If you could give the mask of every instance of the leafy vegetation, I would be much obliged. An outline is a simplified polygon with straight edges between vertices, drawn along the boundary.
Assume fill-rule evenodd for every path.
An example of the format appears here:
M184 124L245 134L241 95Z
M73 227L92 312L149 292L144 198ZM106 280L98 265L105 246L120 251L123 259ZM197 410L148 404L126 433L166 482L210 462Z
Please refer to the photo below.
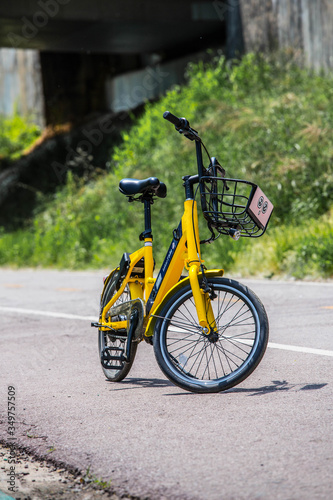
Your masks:
M0 264L57 266L71 268L113 266L117 264L122 252L136 249L143 222L143 211L137 203L130 204L118 191L119 180L124 177L144 178L151 175L157 176L168 185L168 197L157 201L152 208L156 261L160 264L182 212L184 198L181 176L196 172L194 144L178 135L170 124L161 119L166 108L178 116L186 116L201 135L211 155L217 157L230 177L244 178L259 184L276 206L267 234L258 240L242 239L236 243L223 235L215 244L203 246L203 254L208 265L220 265L239 273L265 275L288 274L297 276L333 276L333 222L331 209L333 202L333 146L331 141L333 117L333 92L332 77L318 75L299 67L285 53L270 58L249 54L239 64L229 65L222 56L209 66L200 63L189 68L189 81L187 85L175 88L157 103L146 105L145 111L128 133L123 133L123 142L112 154L111 173L86 186L69 176L67 186L39 211L27 229L11 234L3 234L0 244ZM205 238L205 226L202 222L203 234Z
M90 472L90 467L88 467L87 472L86 470L85 476L80 479L80 482L85 483L92 483L95 487L96 488L100 490L106 490L111 487L112 480L106 481L96 476Z
M279 227L275 227L268 233L267 237L256 241L244 251L233 253L234 260L233 265L234 272L244 275L259 275L267 277L280 276L292 276L299 279L306 277L316 278L333 276L333 213L331 212L317 219L310 219L298 225L283 225Z
M40 136L40 130L38 126L32 123L29 123L18 115L15 115L11 118L7 118L0 115L0 161L2 158L17 159L27 147L28 147Z

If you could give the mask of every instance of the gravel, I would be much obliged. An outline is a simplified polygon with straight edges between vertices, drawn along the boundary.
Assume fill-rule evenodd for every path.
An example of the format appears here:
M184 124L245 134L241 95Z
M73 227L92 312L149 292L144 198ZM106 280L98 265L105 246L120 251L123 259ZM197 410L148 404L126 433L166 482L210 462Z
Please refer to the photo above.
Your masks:
M83 474L78 471L71 471L54 463L51 461L40 459L27 453L27 451L12 448L0 443L0 477L1 481L0 500L4 499L13 498L17 500L46 500L51 499L60 500L90 500L94 499L107 500L118 500L121 498L112 492L112 485L108 484L89 474L89 471ZM13 476L10 477L10 472L14 473L14 492L8 489L11 485L8 479L13 479ZM13 456L15 457L13 464Z

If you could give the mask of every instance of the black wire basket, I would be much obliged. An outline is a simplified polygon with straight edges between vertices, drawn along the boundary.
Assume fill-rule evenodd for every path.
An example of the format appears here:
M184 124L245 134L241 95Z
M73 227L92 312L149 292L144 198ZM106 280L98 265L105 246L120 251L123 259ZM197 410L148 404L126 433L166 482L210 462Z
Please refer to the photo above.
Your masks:
M200 181L201 204L204 217L211 228L222 234L226 234L230 235L235 239L241 237L259 237L263 235L267 227L273 208L272 204L257 185L249 181L219 177L203 176Z

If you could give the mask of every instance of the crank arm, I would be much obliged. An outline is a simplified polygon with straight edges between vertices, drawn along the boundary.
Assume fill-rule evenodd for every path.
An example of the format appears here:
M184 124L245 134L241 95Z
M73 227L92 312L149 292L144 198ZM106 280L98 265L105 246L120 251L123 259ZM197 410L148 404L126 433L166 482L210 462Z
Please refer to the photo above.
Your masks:
M111 330L116 333L116 330L115 330L111 327L107 325L94 322L92 322L91 325L91 327L102 328L106 328L110 330Z

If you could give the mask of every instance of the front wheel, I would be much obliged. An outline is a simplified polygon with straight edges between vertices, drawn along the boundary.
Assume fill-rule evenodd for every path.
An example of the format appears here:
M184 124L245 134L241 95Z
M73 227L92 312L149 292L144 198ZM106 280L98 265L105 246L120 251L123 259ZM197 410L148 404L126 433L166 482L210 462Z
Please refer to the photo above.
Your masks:
M172 296L163 308L159 315L160 319L156 324L154 334L154 350L157 361L164 374L175 384L186 390L199 393L207 393L224 391L240 383L252 373L262 359L267 346L269 331L268 319L264 307L256 295L248 288L233 280L222 278L212 278L207 280L217 296L211 301L218 335L208 337L199 324L192 291L189 284L185 285Z

